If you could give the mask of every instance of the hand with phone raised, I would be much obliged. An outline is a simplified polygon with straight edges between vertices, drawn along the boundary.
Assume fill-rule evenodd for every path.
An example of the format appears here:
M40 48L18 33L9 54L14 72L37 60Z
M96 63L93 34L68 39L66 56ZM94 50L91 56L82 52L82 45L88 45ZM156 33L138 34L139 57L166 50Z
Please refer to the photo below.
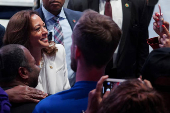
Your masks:
M93 90L89 92L88 98L89 96L88 101L88 106L86 112L87 113L96 113L102 100L108 96L110 92L111 91L107 91L103 96L102 98L102 93L101 93L103 85L103 83L108 77L108 75L104 75L106 76L102 76L98 82L96 86L96 89Z
M165 21L164 22L163 15L161 12L161 8L159 4L159 14L157 11L155 14L153 17L153 18L155 21L153 24L153 28L155 32L159 35L160 38L158 38L158 43L156 42L158 45L159 43L159 47L162 47L160 48L165 47L170 47L170 38L169 27L169 23ZM152 43L154 43L153 41Z

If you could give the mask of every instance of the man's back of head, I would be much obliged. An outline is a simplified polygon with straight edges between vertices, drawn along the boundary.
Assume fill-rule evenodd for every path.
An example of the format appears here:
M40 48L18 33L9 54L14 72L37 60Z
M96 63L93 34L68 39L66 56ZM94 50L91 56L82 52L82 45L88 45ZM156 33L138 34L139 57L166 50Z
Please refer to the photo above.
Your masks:
M115 50L118 44L119 40L121 36L121 31L119 27L117 25L110 17L102 15L94 11L90 10L86 10L83 15L78 22L74 28L72 37L73 41L72 47L73 46L77 46L80 50L82 54L87 65L88 66L93 66L97 68L100 68L106 66L106 65L112 57Z
M11 44L9 45L3 46L0 50L0 85L3 87L13 87L17 85L27 85L33 87L34 87L37 85L39 72L39 68L35 65L35 61L34 59L28 50L24 46L16 44Z

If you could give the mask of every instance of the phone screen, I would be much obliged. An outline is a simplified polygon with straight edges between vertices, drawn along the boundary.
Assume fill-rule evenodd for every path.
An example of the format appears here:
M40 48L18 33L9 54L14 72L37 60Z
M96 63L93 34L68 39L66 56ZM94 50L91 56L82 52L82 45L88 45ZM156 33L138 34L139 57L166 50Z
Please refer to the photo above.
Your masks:
M110 90L114 89L123 82L126 80L124 79L115 79L107 78L109 79L105 79L107 80L103 82L102 94L105 95L103 94L107 91L112 91Z

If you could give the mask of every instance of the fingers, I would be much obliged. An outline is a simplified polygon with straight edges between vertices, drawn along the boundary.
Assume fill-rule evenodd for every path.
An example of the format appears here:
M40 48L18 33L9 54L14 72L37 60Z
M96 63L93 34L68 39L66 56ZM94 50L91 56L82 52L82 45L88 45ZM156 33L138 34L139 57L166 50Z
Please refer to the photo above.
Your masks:
M93 89L93 90L89 92L88 97L92 97L96 90L97 89Z
M153 88L151 82L145 79L144 82L149 88Z
M165 34L163 34L161 40L160 38L160 43L162 44L158 45L162 48L165 47L170 47L170 34L167 28L163 25L164 26L162 26Z
M102 90L103 83L108 77L108 75L104 75L106 76L102 76L98 82L96 88L96 92L102 93L101 92L101 88Z
M157 12L156 12L154 16L153 14L153 19L156 21L160 20L159 19L160 14Z
M164 26L166 25L162 25L162 27L166 35L167 34L168 35L169 34L169 30Z
M27 101L25 102L33 102L38 103L40 100L28 97L29 96L25 96L25 98L23 98Z
M34 94L46 96L48 96L48 94L43 92L43 91L30 87L28 87L29 93Z
M164 21L163 24L165 25L168 30L169 30L169 23L166 21Z
M103 99L105 99L110 93L110 91L106 91L104 95L103 94Z

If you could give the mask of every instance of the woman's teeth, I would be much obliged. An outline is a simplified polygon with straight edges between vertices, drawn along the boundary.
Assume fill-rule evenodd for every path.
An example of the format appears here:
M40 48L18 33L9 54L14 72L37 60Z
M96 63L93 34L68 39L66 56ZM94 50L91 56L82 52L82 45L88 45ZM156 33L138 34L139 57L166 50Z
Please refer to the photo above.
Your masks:
M40 41L49 40L47 38L43 38L39 40L42 40Z

